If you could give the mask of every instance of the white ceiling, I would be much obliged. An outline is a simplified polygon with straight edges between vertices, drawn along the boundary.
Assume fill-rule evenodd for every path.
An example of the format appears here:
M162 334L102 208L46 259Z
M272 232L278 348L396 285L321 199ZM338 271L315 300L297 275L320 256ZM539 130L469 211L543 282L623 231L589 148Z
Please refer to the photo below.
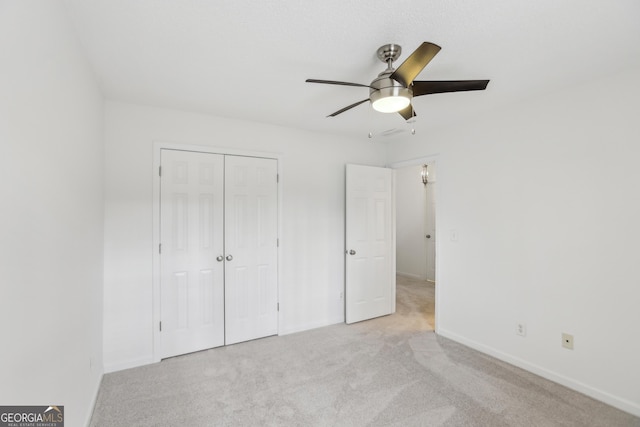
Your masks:
M581 83L640 62L640 2L636 0L490 0L486 1L438 0L327 0L319 1L297 0L64 0L79 37L107 98L147 105L160 106L291 127L365 137L369 131L377 133L390 128L407 129L400 115L376 113L366 103L331 119L325 116L369 95L366 88L304 83L307 78L338 80L368 84L385 66L375 55L377 48L386 43L399 43L404 50L396 66L423 41L434 42L443 48L416 80L492 79L486 91L431 95L413 99L417 115L416 128L456 124L482 111Z

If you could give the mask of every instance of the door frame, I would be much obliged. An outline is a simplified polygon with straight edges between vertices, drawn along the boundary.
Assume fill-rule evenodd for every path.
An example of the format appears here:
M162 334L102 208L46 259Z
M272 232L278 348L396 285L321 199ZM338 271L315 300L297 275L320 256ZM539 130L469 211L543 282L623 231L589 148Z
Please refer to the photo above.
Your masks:
M437 193L437 180L429 180L428 186L425 186L424 200L425 213L424 224L424 232L425 236L428 234L433 234L433 240L424 238L425 246L425 258L427 261L425 277L427 281L435 282L436 260L436 252L435 231L436 221L435 200ZM430 252L430 245L433 244L433 265L431 265ZM430 279L430 266L433 267L434 272L433 279ZM430 221L433 221L433 227L430 228ZM435 163L429 163L428 166L435 165Z
M444 233L441 229L441 225L442 221L438 221L437 218L441 217L441 202L443 185L442 160L439 154L435 154L418 158L402 161L392 163L387 165L391 169L401 169L407 167L425 164L431 164L436 165L438 185L438 190L434 194L436 223L435 230L435 246L436 250L435 279L436 286L435 287L435 333L440 334L440 319L441 311L439 308L443 290L443 284L440 265L442 257L441 243Z
M160 181L159 170L161 163L161 150L165 149L237 156L267 158L277 160L277 171L279 179L277 185L277 233L279 243L277 249L277 291L278 301L282 300L281 290L282 252L282 189L283 176L282 171L282 154L270 152L265 152L231 148L227 147L207 146L179 143L167 141L153 141L152 147L152 176L153 180L152 191L152 204L153 208L152 217L152 302L152 320L151 324L153 349L152 362L161 362L161 334L159 328L161 316L160 285L161 271L160 256L159 252L160 238ZM282 322L282 315L279 309L278 314L278 335L280 335L280 329Z

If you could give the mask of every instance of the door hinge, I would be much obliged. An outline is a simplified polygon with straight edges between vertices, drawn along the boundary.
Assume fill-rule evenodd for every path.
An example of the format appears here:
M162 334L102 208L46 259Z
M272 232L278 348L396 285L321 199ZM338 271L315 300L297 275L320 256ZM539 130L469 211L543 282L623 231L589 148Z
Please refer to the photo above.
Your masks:
M161 246L162 246L160 242L159 247L159 254L161 254Z
M160 320L159 325L159 330L162 331L162 323Z
M277 311L279 311L279 303L277 303Z
M279 238L277 238L277 247L279 247Z
M161 170L162 172L161 166L159 166L159 175L161 178Z
M279 183L279 174L277 174L276 177L276 182Z

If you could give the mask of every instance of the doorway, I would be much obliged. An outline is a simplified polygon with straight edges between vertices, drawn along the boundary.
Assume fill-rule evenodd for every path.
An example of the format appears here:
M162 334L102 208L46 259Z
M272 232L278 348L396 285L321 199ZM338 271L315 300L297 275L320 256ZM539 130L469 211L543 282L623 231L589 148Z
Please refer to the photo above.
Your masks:
M396 166L397 236L397 276L396 283L398 298L404 298L412 304L419 306L420 311L431 328L435 330L436 256L436 202L437 198L436 165L434 159L427 161L416 161Z

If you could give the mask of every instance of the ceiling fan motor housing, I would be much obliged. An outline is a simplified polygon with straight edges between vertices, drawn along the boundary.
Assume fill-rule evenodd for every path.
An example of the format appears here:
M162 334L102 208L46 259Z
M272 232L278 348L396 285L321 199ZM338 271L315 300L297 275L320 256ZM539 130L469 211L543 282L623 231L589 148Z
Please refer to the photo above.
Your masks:
M393 72L393 68L384 71L375 79L370 83L370 100L373 107L378 111L391 113L408 106L413 95L411 88L406 88L400 83L389 77Z

